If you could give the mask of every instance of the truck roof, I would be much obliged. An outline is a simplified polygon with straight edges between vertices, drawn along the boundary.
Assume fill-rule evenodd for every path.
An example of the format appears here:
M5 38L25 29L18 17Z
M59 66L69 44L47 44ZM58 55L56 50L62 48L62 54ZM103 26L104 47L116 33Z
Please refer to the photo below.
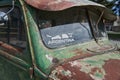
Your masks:
M103 10L104 12L103 17L108 20L112 21L116 19L116 18L112 13L112 11L107 8L103 5L97 3L87 0L25 0L28 4L34 7L42 10L51 11L58 11L66 9L77 6L80 7L86 7L86 8L91 10L95 12L98 11L100 11L102 13Z

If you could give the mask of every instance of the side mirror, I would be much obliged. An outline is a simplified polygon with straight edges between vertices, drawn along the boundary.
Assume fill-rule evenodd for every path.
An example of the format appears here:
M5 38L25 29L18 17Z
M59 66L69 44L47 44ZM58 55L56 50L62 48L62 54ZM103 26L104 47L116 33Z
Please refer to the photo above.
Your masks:
M3 24L4 24L4 22L8 21L8 14L12 11L13 11L15 3L15 2L16 1L12 0L12 7L9 11L5 13L5 12L0 11L0 25Z
M5 12L1 12L0 10L0 25L4 25L5 22L8 21L8 17ZM5 16L4 17L4 15L5 15Z

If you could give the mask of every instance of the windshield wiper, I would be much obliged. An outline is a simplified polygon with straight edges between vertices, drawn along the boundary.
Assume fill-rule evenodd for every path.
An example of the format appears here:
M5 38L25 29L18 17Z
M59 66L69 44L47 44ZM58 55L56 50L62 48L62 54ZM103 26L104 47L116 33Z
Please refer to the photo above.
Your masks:
M95 50L87 49L89 51L96 54L102 54L115 51L120 49L118 47L117 45L112 45L111 48L110 48L103 50L99 50L102 48L106 48L108 47L100 46L101 47L97 50L96 48Z
M91 32L93 37L96 42L97 44L98 42L98 41L96 37L95 38L95 33L93 29L93 27L91 23L91 21L87 8L84 10L86 10L86 14L90 27Z
M98 29L97 25L98 25L104 13L104 12L103 10L100 16L97 21L96 25L95 26L98 31Z
M101 12L103 13L101 13L99 18L98 19L96 25L95 23L95 28L97 33L97 37L99 33L98 26L98 25L100 21L101 20L104 13L104 11Z
M86 11L89 23L92 34L94 39L97 44L98 42L98 38L97 40L96 34L94 28L94 27L91 23L91 19L89 15L87 8ZM97 29L97 33L98 33L98 29L97 25L98 25L104 13L104 12L103 10L99 18L98 19L96 24L95 27Z

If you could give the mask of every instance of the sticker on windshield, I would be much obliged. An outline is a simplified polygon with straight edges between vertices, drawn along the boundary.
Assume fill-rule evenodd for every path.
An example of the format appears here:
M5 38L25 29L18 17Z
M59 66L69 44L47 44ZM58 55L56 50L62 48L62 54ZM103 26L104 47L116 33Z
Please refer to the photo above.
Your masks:
M66 46L79 43L83 42L82 43L86 41L91 39L89 33L88 34L89 30L88 32L89 29L87 29L84 27L79 23L73 23L71 24L61 25L53 27L42 29L41 32L42 39L46 46L50 48L55 48L59 47Z
M69 34L64 34L53 36L47 34L46 36L50 38L50 41L49 39L48 44L57 44L66 43L67 41L67 43L75 41L72 37L72 33L67 33Z

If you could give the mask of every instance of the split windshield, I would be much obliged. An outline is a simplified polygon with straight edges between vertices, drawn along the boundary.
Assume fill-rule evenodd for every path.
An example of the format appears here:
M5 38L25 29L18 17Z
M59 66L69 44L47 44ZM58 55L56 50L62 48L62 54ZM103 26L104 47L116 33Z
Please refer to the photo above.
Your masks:
M38 18L39 27L43 43L49 48L56 48L70 45L82 43L89 41L93 39L89 23L88 17L86 13L86 9L72 8L66 10L53 12L47 11L40 11L39 14L40 14ZM95 23L93 19L92 21L92 26L93 24L94 23ZM104 32L103 29L102 30L101 28L102 32ZM89 14L93 15L92 13ZM97 33L98 34L97 36L97 38L99 34ZM97 20L99 18L98 16Z

